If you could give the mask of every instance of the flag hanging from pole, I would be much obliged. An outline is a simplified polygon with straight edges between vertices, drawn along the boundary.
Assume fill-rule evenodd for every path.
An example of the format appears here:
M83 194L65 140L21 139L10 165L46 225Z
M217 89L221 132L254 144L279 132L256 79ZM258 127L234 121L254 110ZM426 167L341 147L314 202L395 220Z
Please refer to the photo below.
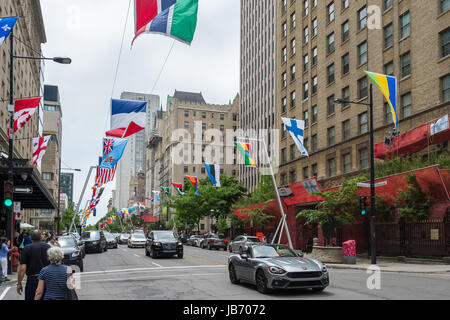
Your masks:
M159 195L160 195L160 191L156 191L154 190L152 191L155 196L156 196L156 200L159 201L161 201L161 199Z
M211 182L214 187L221 187L220 180L220 165L216 164L212 165L205 163L206 170L210 179Z
M309 155L303 144L304 140L304 133L305 121L303 120L299 120L286 118L282 118L283 124L284 122L285 127L289 132L295 143L301 154L301 155L309 157Z
M198 195L199 194L198 183L198 177L190 176L186 176L186 178L191 186L196 192L194 193Z
M398 124L397 101L397 79L396 77L365 71L367 75L381 91L386 99L391 110L392 118L396 128Z
M10 34L16 23L18 19L18 17L8 17L6 18L1 18L0 21L0 46L3 44Z
M177 191L178 195L184 195L184 192L182 191L183 189L183 184L179 183L172 183L172 185L175 189Z
M198 5L198 0L135 0L135 35L132 44L138 36L144 33L153 33L165 35L173 38L177 40L190 45L194 36L197 23Z
M35 112L41 101L41 97L37 98L29 99L16 100L14 104L14 114L13 133L15 133L19 130L25 126L25 125L31 118Z
M118 162L121 158L123 154L128 141L129 140L117 138L103 138L103 156L102 161L100 164L100 168L105 169L112 169Z
M168 195L169 196L171 196L170 188L168 187L161 187L161 191Z
M32 140L33 146L33 164L35 165L39 162L40 162L46 151L47 146L51 136L44 136L42 137L33 138Z
M252 156L251 150L251 146L252 145L239 142L235 142L236 145L241 152L244 156L245 164L245 166L249 166L257 168L257 166Z
M97 184L101 185L105 184L114 180L115 173L117 168L117 164L111 169L100 168L100 164L102 160L102 157L99 157L99 164L97 167L97 171L95 181Z
M120 100L112 99L111 106L111 130L106 132L106 136L121 138L125 138L145 129L146 118L147 102L126 100Z

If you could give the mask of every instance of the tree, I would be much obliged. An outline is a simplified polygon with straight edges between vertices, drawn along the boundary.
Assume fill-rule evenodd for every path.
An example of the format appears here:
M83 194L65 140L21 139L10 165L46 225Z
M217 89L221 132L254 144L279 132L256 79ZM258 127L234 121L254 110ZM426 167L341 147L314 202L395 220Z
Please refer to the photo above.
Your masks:
M412 174L408 174L405 180L408 184L406 192L403 190L399 190L399 197L396 203L400 217L405 218L406 221L411 222L416 222L419 220L424 219L428 217L428 211L430 206L431 196L422 190L417 180L416 175Z
M70 228L75 212L75 205L72 201L66 210L63 211L60 224L61 230L64 230L69 231L68 229ZM80 225L81 222L78 213L75 218L75 225Z
M240 208L248 206L259 203L271 201L276 199L276 194L271 175L262 175L260 180L256 188L252 194L248 196L243 197L233 208Z
M249 223L251 228L252 228L252 234L254 234L256 228L263 226L264 224L270 220L276 218L272 215L270 215L263 212L267 209L267 205L266 203L263 207L259 208L248 209L244 209L240 212L247 215L247 218L244 219L244 221Z
M221 233L225 233L229 228L226 217L221 216L217 219L216 226L217 230Z

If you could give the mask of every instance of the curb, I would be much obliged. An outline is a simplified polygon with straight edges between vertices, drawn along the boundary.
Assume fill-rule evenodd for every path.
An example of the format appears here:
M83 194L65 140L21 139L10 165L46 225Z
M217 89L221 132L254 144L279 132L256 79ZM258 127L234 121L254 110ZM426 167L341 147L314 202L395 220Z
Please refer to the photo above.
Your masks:
M387 267L388 266L383 266L377 265L381 270L383 272L404 273L411 273L432 274L443 274L450 273L450 269L446 270L438 271L432 270L434 271L420 270L395 270L383 269ZM348 265L332 264L328 264L324 264L331 269L337 269L358 270L367 270L368 266L358 266Z

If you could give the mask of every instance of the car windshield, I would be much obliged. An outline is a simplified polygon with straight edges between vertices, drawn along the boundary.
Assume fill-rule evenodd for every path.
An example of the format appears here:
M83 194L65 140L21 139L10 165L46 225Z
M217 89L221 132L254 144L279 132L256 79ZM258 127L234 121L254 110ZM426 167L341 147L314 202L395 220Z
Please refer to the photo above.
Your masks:
M247 240L248 242L259 243L261 242L259 238L257 237L247 237Z
M76 233L72 233L72 235L76 238L74 239L78 239L76 240L80 239L80 235Z
M59 244L62 248L71 247L75 247L76 245L74 239L71 237L62 237L57 239Z
M96 231L92 232L83 232L81 235L81 239L88 240L99 240L100 238L100 233Z
M176 238L175 238L173 233L171 232L156 232L158 233L154 233L154 236L155 240L162 241L176 241Z
M130 237L133 239L141 239L139 240L145 239L145 236L141 234L135 234Z
M296 254L289 248L285 246L259 246L253 247L254 257L257 258L263 258L282 257L296 257Z
M121 234L121 237L124 238L129 238L130 236L130 234Z

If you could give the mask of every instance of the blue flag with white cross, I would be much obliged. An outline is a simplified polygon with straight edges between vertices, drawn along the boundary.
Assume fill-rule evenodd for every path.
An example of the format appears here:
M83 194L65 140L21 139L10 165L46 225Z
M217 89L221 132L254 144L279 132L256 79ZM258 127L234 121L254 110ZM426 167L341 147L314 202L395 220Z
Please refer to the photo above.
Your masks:
M0 46L3 44L11 32L18 19L18 17L8 17L6 18L0 18Z
M303 120L299 120L287 118L282 118L282 120L285 126L286 130L288 130L295 143L299 150L301 154L301 155L309 157L309 155L303 144L304 140L304 133L305 121Z

